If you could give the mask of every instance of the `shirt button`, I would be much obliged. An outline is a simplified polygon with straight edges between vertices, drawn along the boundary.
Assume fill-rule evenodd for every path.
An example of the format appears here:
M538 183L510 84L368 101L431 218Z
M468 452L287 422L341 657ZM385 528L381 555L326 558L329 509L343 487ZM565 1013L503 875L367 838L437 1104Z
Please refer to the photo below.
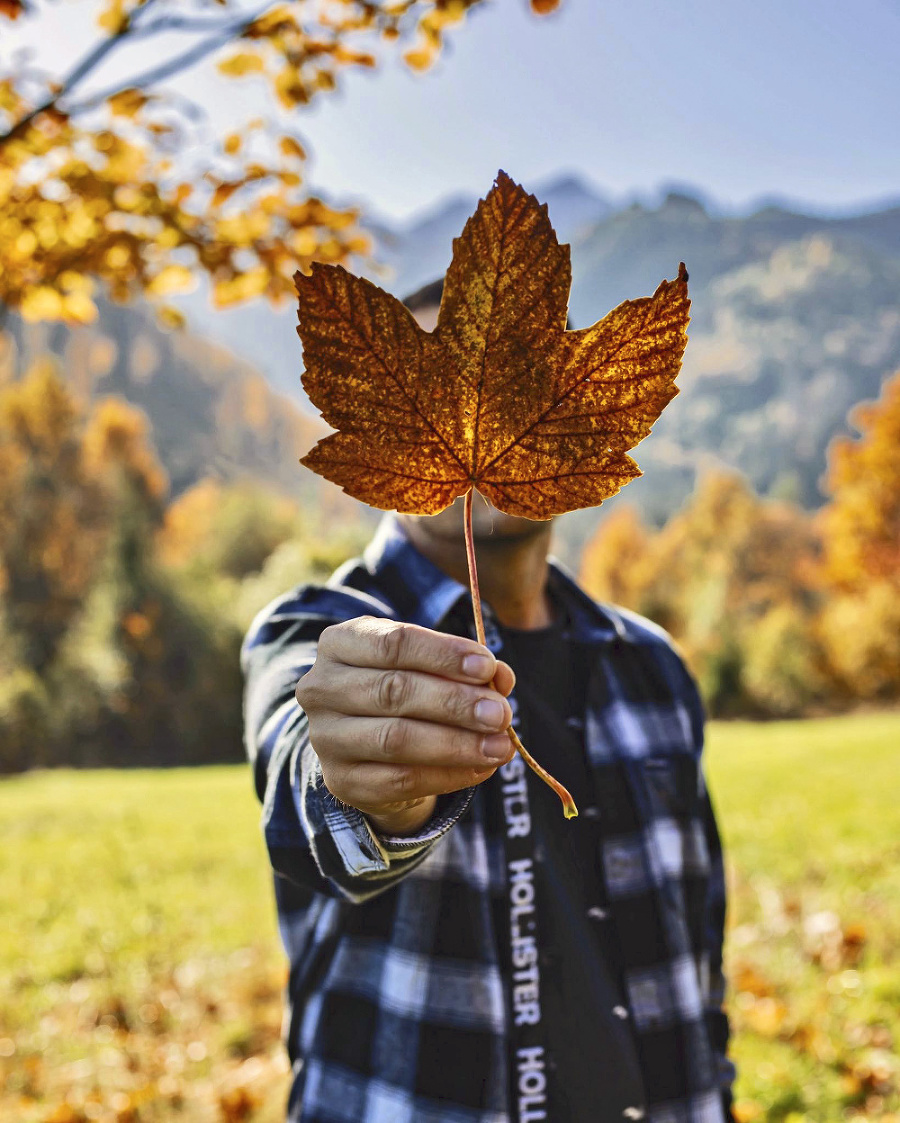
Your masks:
M600 921L608 919L608 910L600 907L596 906L589 909L587 913L589 918Z
M633 1120L641 1120L645 1118L645 1110L641 1107L633 1106L625 1109L623 1115L626 1119Z
M624 1020L628 1018L629 1016L628 1010L622 1005L617 1005L613 1007L612 1012L617 1018Z
M584 808L580 813L587 819L592 820L596 820L600 819L601 815L599 808L592 806Z
M566 718L566 725L570 728L577 730L580 730L584 728L584 723L583 719L575 715L573 715Z

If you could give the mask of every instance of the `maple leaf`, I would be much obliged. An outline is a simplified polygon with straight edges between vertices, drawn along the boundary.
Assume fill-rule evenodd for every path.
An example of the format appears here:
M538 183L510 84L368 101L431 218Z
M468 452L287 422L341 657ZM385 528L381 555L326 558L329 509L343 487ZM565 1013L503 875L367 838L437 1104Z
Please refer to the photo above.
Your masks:
M678 392L674 382L683 356L689 312L686 271L682 263L675 281L663 281L653 296L625 302L588 329L566 330L571 271L568 246L559 244L545 207L502 172L454 244L435 331L424 332L404 305L383 290L337 266L314 264L309 274L295 274L306 370L301 381L310 398L337 432L321 440L301 462L370 506L412 514L435 514L464 494L470 574L479 639L484 642L471 533L471 500L475 489L506 513L538 520L601 503L641 472L627 452L647 434L667 402Z
M641 472L626 452L643 438L678 388L674 384L685 346L689 304L684 266L675 281L661 283L653 297L625 302L592 327L576 331L565 330L570 279L569 249L559 244L544 207L503 173L455 242L436 329L425 333L398 299L338 266L313 264L310 275L295 274L299 300L299 329L306 366L302 385L337 433L322 440L301 462L375 508L418 514L434 514L474 487L506 513L540 519L599 503Z

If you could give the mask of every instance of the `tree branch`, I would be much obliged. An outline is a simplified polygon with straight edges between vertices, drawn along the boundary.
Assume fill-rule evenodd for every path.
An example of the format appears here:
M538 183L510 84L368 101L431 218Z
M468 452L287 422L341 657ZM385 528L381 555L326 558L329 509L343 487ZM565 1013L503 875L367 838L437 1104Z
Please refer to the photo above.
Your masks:
M221 26L218 32L197 43L182 53L127 79L115 83L68 109L67 113L71 116L96 108L109 98L125 89L132 87L146 89L189 68L230 40L238 37L277 0L267 0L264 4L253 12L230 24Z
M59 102L98 67L102 61L127 38L131 36L136 26L135 21L154 5L158 0L148 0L120 30L108 36L88 52L62 80L55 92L17 121L7 132L0 134L0 146L22 134L35 119L44 113L57 107Z
M226 19L213 19L198 17L194 18L178 16L164 16L138 29L135 33L134 38L148 38L163 32L184 32L199 33L207 31L216 31L225 27L230 22Z
M269 8L276 0L269 0L251 13L231 22L182 19L176 17L160 19L146 26L137 22L159 0L147 0L125 26L96 45L75 66L50 96L30 110L4 133L0 133L0 146L21 135L37 117L54 109L62 109L69 117L96 108L111 96L133 86L148 87L192 66L232 38L237 37ZM129 78L121 80L79 103L63 110L61 104L125 39L147 38L167 30L205 30L212 25L217 31L182 53L158 65Z

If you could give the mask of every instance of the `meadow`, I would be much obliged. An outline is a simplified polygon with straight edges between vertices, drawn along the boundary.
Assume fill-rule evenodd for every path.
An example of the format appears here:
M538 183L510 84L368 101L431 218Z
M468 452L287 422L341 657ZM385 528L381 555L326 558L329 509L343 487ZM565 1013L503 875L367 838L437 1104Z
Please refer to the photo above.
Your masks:
M289 1073L280 1043L281 991L285 979L256 804L246 767L207 767L190 770L32 773L0 782L0 1119L14 1123L275 1123L282 1111ZM900 804L897 779L900 750L900 712L774 723L710 723L707 770L727 849L731 899L727 951L735 1057L740 1069L736 1110L741 1123L835 1123L846 1120L900 1123L900 962Z

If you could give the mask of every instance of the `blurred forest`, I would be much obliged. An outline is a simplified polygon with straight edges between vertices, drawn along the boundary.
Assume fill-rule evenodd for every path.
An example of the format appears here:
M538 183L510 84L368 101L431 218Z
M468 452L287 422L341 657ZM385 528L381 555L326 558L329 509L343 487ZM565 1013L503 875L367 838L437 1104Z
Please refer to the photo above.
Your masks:
M82 407L49 358L0 390L0 473L5 482L0 498L0 769L6 772L35 766L185 764L241 758L241 684L238 660L239 642L255 611L297 581L324 578L363 542L367 530L350 515L326 532L327 504L303 506L257 483L203 478L168 502L168 478L158 460L146 414L123 399L109 396Z
M241 687L237 649L254 612L293 584L326 578L337 564L362 548L372 524L331 490L294 497L258 480L199 476L172 495L146 412L119 396L79 397L49 356L0 388L0 751L2 771L57 765L164 765L236 760L241 758ZM687 504L659 530L650 529L624 500L602 523L583 553L581 579L593 595L643 613L669 630L689 658L712 716L779 717L836 712L864 704L891 704L900 695L900 373L886 383L881 399L857 406L850 417L861 436L836 440L829 451L828 504L815 513L754 493L741 476L720 472L706 475Z
M825 506L812 513L786 501L758 497L739 474L711 472L700 481L690 501L659 530L650 530L627 503L620 504L592 538L583 554L582 579L592 595L636 609L665 627L679 643L698 679L709 711L716 717L786 717L838 711L861 703L888 704L900 697L900 436L900 373L885 382L880 400L855 406L849 417L860 438L839 437L831 443L825 483L830 497Z
M297 467L297 459L321 434L323 425L278 393L264 356L278 351L294 270L318 261L358 263L371 248L404 287L437 275L457 226L459 200L400 235L311 193L295 112L336 89L344 74L397 56L412 70L427 70L482 0L323 0L314 13L286 3L255 13L229 2L202 4L199 16L170 11L153 0L97 0L94 47L55 73L28 65L21 51L0 60L0 629L0 771L51 765L149 765L241 759L239 641L255 611L292 584L321 579L368 538L373 520L361 507ZM600 516L582 512L559 526L563 552L591 592L657 619L684 649L713 716L787 717L893 704L900 694L900 465L900 375L883 385L878 403L857 406L850 418L862 435L831 441L825 504L817 510L823 450L854 400L870 397L897 360L898 209L829 222L769 208L741 220L714 216L690 196L670 192L657 208L619 207L564 179L551 190L554 220L578 251L572 313L581 321L663 275L682 256L691 263L697 310L682 397L640 457L647 475ZM225 82L260 82L273 113L215 130L208 105L190 101L170 83L203 58ZM183 294L199 281L199 297L230 314L253 359L184 330ZM44 5L0 0L1 22L52 21ZM290 360L278 367L295 387L300 359L290 324ZM558 0L521 0L538 17L556 9Z

